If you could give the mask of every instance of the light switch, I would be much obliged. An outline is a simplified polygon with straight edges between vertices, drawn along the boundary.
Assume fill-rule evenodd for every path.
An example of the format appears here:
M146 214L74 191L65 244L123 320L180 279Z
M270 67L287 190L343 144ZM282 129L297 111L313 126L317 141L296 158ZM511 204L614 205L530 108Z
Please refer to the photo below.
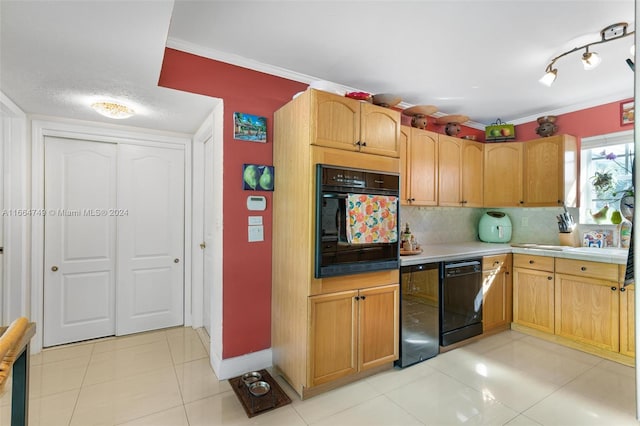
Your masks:
M257 225L259 226L250 225L252 226L248 226L248 240L249 242L253 242L264 241L264 229L262 225Z
M248 219L248 225L261 225L263 224L262 217L263 216L249 216Z

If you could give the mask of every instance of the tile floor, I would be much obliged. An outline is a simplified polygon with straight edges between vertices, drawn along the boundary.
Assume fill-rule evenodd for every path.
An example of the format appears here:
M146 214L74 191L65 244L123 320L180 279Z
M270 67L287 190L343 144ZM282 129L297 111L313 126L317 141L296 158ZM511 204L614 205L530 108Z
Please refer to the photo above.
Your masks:
M512 425L638 425L635 419L635 376L634 369L512 331L507 331L444 354L403 370L391 370L302 402L284 382L279 382L294 400L291 405L248 419L228 382L217 380L208 362L206 334L200 329L174 328L126 337L104 339L47 350L32 357L31 372L30 425L146 425L150 426L215 425L328 425L332 426L373 425L448 425L459 424ZM10 425L10 407L8 391L0 400L0 426Z

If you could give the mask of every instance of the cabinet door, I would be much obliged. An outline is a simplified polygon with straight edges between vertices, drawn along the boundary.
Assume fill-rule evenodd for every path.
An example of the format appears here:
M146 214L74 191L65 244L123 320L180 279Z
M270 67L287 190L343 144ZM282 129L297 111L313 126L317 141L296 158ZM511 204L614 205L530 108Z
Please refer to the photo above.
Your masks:
M435 133L415 128L411 128L411 136L409 140L408 160L410 173L409 178L409 196L410 204L416 206L433 206L437 205L438 163L438 135Z
M524 145L524 182L523 195L525 205L530 207L553 206L562 205L564 196L564 173L563 160L564 162L562 139L561 135L528 141Z
M409 141L411 133L411 127L405 126L401 126L399 142L400 162L400 201L401 205L410 205L410 194L409 189L410 181L411 165L409 157Z
M620 353L629 356L635 356L635 292L634 285L629 285L620 289Z
M554 333L554 276L551 272L519 268L513 268L513 322L549 333Z
M438 205L443 206L460 206L462 202L462 192L461 171L463 167L462 161L463 149L463 140L454 137L443 135L438 135Z
M479 142L471 141L464 141L462 152L461 174L462 198L462 205L466 207L483 207L483 194L484 186L483 182L484 144Z
M353 151L359 151L360 131L360 101L355 100L325 92L313 90L311 131L312 131L311 144Z
M619 348L619 301L618 286L616 282L599 279L594 279L562 274L556 274L555 305L555 334L608 350L617 352Z
M310 386L314 386L341 378L357 372L357 321L358 291L355 290L309 297L310 326L309 349Z
M398 359L399 341L399 284L390 285L360 290L359 311L359 335L358 360L359 370L366 370Z
M496 268L484 270L483 273L483 333L498 328L507 328L512 319L512 282L509 265L510 259L510 255L499 256L504 260L497 260Z
M382 155L396 158L400 156L399 150L400 126L400 113L394 110L370 104L366 102L360 102L361 111L360 144L360 151L372 154Z
M509 207L520 206L523 201L522 191L523 179L522 169L523 157L523 143L497 143L495 144L487 144L484 148L484 205L488 207Z

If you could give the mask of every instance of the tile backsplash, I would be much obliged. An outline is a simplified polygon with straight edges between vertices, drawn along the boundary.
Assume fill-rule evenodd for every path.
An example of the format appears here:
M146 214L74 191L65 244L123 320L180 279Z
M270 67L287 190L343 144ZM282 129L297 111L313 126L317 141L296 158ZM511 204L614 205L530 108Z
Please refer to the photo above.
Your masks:
M562 208L557 207L541 208L492 208L420 207L403 206L400 212L401 228L404 228L405 223L409 223L411 230L420 244L436 244L478 241L478 223L482 214L487 211L500 211L505 213L510 217L512 224L512 243L531 243L560 245L556 216L563 212ZM582 235L585 230L591 230L595 228L606 229L613 229L616 236L614 245L618 243L614 225L579 225L577 229L580 243L582 243ZM569 209L570 212L578 222L578 209Z

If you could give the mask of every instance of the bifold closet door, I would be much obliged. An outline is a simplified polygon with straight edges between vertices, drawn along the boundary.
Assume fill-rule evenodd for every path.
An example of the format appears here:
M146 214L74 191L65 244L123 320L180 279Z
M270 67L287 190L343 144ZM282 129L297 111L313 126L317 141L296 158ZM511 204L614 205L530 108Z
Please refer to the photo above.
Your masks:
M117 304L116 334L121 335L183 324L184 276L183 264L184 254L184 150L120 144L118 148L118 206L122 213L118 218L117 231L118 237L117 252L118 277L116 286Z
M116 252L116 216L101 213L116 207L116 192L117 148L115 144L45 137L45 171L44 250L44 265L43 344L49 346L112 335L115 331L115 274Z

